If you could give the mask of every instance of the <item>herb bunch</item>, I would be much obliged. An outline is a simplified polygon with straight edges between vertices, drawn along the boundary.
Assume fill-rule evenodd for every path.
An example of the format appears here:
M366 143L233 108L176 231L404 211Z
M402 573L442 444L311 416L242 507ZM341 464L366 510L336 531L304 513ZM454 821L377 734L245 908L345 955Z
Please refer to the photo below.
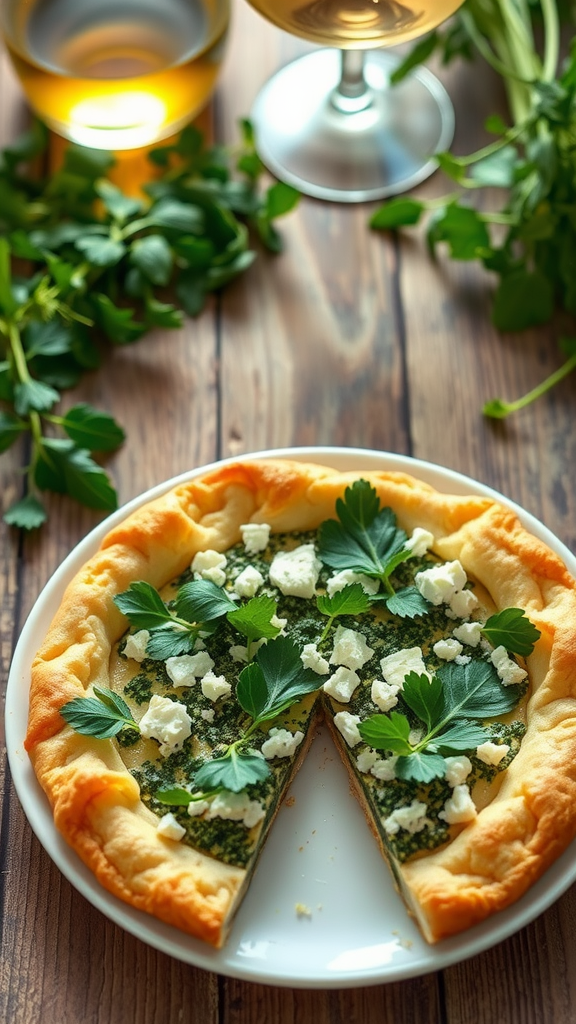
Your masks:
M502 76L509 98L510 124L497 115L489 118L485 125L495 140L474 153L459 158L449 153L439 155L438 164L457 189L442 198L428 201L405 197L389 201L373 215L370 226L382 230L415 225L427 216L427 241L432 256L442 244L455 260L476 260L497 277L491 319L501 331L519 331L548 322L557 306L572 318L576 315L576 233L576 145L576 38L572 42L569 56L560 69L560 23L569 8L556 0L467 0L453 20L418 43L395 74L396 81L436 51L446 64L456 56L470 58L477 52ZM501 418L527 405L576 368L576 337L562 338L559 345L567 358L563 366L526 396L510 403L497 399L485 404L484 415ZM505 190L504 203L496 209L477 210L467 198L496 187Z
M48 134L39 123L0 155L0 435L0 453L22 436L29 438L26 496L8 509L4 519L13 526L36 529L47 517L40 493L48 490L67 495L92 508L110 512L117 504L115 489L93 454L113 451L124 439L124 432L112 417L82 403L58 416L54 411L63 391L75 387L84 373L101 365L101 340L118 346L133 343L154 327L179 328L185 314L197 316L210 295L249 268L256 254L250 243L250 230L273 252L281 251L281 238L273 222L295 206L299 193L280 182L263 191L259 183L263 168L256 153L250 123L242 123L242 144L236 156L221 147L207 148L197 128L187 127L175 144L155 149L150 155L156 177L145 186L143 198L125 195L106 176L114 162L110 154L69 146L61 170L46 176L30 171L43 160Z

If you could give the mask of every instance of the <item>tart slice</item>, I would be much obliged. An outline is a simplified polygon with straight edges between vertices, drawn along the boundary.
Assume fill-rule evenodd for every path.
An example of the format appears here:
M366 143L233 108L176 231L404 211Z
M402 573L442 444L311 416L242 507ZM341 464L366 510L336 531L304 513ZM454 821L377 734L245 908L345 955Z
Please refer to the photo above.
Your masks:
M264 460L232 464L184 484L136 512L108 534L100 550L72 581L33 665L27 749L54 811L56 825L106 888L124 900L216 946L223 944L279 805L322 715L330 723L366 813L410 909L430 942L468 927L512 902L550 865L575 835L576 757L576 600L573 580L557 557L523 529L513 513L487 498L446 496L401 473L341 474L322 466Z

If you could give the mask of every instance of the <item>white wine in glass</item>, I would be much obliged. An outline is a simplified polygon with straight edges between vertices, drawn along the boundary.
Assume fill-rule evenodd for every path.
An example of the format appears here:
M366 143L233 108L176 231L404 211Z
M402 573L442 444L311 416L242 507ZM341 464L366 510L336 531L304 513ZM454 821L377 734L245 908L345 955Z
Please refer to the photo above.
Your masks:
M351 202L380 198L405 191L424 179L435 169L433 154L450 146L454 127L453 108L444 88L426 68L418 68L393 88L388 82L398 60L379 48L407 42L435 28L461 5L462 0L329 0L248 0L255 9L281 29L332 49L317 50L284 67L266 83L258 96L252 113L260 156L272 172L307 194L324 199Z

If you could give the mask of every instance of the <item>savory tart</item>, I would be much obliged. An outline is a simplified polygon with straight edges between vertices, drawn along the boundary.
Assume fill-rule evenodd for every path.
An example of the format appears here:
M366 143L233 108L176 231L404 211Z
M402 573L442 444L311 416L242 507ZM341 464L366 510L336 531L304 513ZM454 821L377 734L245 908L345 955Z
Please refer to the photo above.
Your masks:
M33 665L26 746L61 833L107 889L132 905L216 946L222 946L279 806L321 719L329 724L372 829L410 910L430 943L468 928L518 899L566 847L576 833L576 584L558 557L524 529L512 511L486 497L444 495L408 475L386 472L340 473L326 467L289 461L259 460L224 465L139 509L107 535L98 551L71 582Z

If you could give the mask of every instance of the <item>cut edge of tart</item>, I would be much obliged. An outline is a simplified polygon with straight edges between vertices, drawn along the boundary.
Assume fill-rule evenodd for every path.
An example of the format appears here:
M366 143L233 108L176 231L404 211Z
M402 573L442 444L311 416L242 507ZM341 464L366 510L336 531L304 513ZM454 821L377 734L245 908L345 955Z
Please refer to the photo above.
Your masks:
M134 513L106 536L99 551L71 582L32 668L30 715L26 746L39 780L50 800L58 829L106 888L127 902L214 945L222 945L274 815L307 747L304 740L266 820L262 836L246 869L235 867L158 834L158 817L141 801L138 784L122 762L115 740L80 735L63 722L62 706L109 684L110 651L126 630L126 620L113 599L139 580L160 589L184 572L198 551L226 551L240 540L240 525L267 522L275 533L312 530L334 517L336 502L353 482L364 478L375 488L382 506L392 508L401 527L409 534L418 527L434 534L434 554L446 561L460 560L468 573L489 593L497 609L522 608L542 635L527 661L530 677L528 727L519 752L505 773L496 797L441 848L403 863L396 862L372 817L358 774L349 767L351 779L408 906L431 943L469 927L516 900L566 848L576 831L576 657L576 602L573 580L559 558L524 530L513 512L485 497L456 497L443 494L405 474L381 472L339 473L326 467L287 461L266 460L229 464L180 486Z

